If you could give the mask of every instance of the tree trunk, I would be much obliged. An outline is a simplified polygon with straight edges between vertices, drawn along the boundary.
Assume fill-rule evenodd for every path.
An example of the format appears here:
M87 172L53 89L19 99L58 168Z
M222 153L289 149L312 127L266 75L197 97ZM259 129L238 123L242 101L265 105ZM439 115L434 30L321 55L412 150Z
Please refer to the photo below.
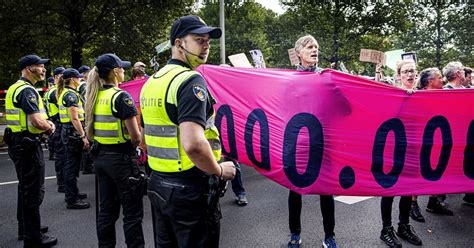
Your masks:
M336 1L335 2L335 6L333 26L334 27L333 36L333 55L331 59L330 58L330 63L335 63L335 68L337 68L337 66L339 58L338 54L339 46L338 42L339 34L339 28L340 14L341 16L340 9L340 3L338 0Z
M69 13L69 27L71 39L71 57L72 67L75 68L79 68L82 64L83 60L82 53L82 49L84 45L84 42L82 38L81 21L81 17L82 13L75 10L71 10Z
M442 6L438 3L436 6L436 21L435 26L436 24L436 29L437 35L435 43L436 47L435 62L437 67L440 68L441 68L441 51L443 46L442 35L442 15L441 10Z

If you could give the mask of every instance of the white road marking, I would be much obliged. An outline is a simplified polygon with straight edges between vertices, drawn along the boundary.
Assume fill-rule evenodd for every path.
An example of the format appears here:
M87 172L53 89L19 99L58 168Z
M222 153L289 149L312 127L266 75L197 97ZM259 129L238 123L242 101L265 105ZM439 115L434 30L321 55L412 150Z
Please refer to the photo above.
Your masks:
M338 196L334 198L337 201L347 204L351 205L352 204L364 201L374 197L369 197L351 196Z
M6 155L9 153L7 152L1 152L0 155ZM43 149L43 151L49 151L47 149Z
M0 182L0 186L5 185L13 184L17 184L19 182L17 181L11 181L7 182ZM49 177L45 177L45 180L51 179L55 179L57 177L55 176L51 176Z

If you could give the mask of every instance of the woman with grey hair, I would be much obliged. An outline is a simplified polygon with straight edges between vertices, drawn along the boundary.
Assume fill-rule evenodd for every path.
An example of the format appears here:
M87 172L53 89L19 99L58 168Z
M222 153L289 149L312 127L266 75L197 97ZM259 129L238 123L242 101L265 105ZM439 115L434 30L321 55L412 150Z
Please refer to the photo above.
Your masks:
M322 71L318 66L318 51L319 47L318 43L314 37L309 34L298 39L295 44L295 50L300 62L296 70L315 72ZM301 231L301 221L302 195L290 190L288 201L289 217L290 239L288 245L289 248L299 248L301 243L302 243L300 235ZM323 241L323 247L328 247L335 248L336 246L334 229L335 225L335 207L333 195L320 195L320 201L321 211L323 219L323 225L325 233L325 238Z

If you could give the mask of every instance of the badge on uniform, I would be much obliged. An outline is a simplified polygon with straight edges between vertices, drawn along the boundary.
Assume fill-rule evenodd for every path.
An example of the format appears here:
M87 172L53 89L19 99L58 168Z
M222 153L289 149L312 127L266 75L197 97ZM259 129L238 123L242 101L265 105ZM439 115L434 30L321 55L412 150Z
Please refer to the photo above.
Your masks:
M206 91L203 86L198 84L194 84L193 87L193 92L196 97L201 101L205 101L206 97Z
M69 97L68 95L68 99L70 102L74 102L75 101L74 97L70 95Z
M36 96L33 94L29 94L27 97L27 98L30 102L35 103L36 101Z
M134 106L133 100L129 97L128 97L124 98L124 100L125 104L132 107L133 106Z

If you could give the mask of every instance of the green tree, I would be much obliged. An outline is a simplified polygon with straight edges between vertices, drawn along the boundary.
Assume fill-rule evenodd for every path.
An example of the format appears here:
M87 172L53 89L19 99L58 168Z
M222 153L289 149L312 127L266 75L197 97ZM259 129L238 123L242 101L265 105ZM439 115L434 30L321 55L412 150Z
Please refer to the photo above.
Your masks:
M435 66L441 68L450 61L460 61L466 64L473 63L473 29L474 21L471 15L473 8L473 3L463 4L455 4L443 1L431 1L422 3L413 3L412 11L408 17L411 27L405 32L400 34L395 42L396 46L403 48L407 51L415 51L417 54L418 64L420 68L432 67Z
M180 16L190 12L195 2L191 0L169 1L95 1L85 0L43 1L34 0L30 1L6 1L0 8L0 27L10 35L0 37L0 80L11 83L18 74L16 64L17 59L25 54L34 53L51 58L53 65L71 66L77 68L83 64L91 65L97 56L106 52L113 52L125 59L133 61L142 60L146 62L154 55L154 46L168 36L171 23Z
M363 2L341 1L337 0L335 1L288 1L282 3L289 8L280 18L282 24L286 19L285 26L290 22L294 22L290 25L293 30L289 30L282 26L283 31L280 35L290 34L286 39L292 39L294 43L298 37L307 34L311 34L318 40L320 47L320 58L322 66L327 66L332 62L337 63L342 60L347 66L360 68L360 64L358 61L359 53L361 48L369 48L383 51L391 48L391 43L385 38L405 29L409 23L403 18L408 9L408 4L376 2L374 3Z
M276 15L273 11L265 9L258 3L251 1L225 1L225 28L226 50L226 56L232 55L238 53L246 53L250 60L248 50L260 49L263 55L266 59L267 66L271 66L272 62L267 61L273 54L272 46L269 35L266 29L270 26L274 24ZM219 5L218 1L211 1L206 3L204 7L197 13L206 21L207 25L219 26ZM211 47L212 47L209 58L209 63L216 64L220 64L220 45L218 40L211 41Z

